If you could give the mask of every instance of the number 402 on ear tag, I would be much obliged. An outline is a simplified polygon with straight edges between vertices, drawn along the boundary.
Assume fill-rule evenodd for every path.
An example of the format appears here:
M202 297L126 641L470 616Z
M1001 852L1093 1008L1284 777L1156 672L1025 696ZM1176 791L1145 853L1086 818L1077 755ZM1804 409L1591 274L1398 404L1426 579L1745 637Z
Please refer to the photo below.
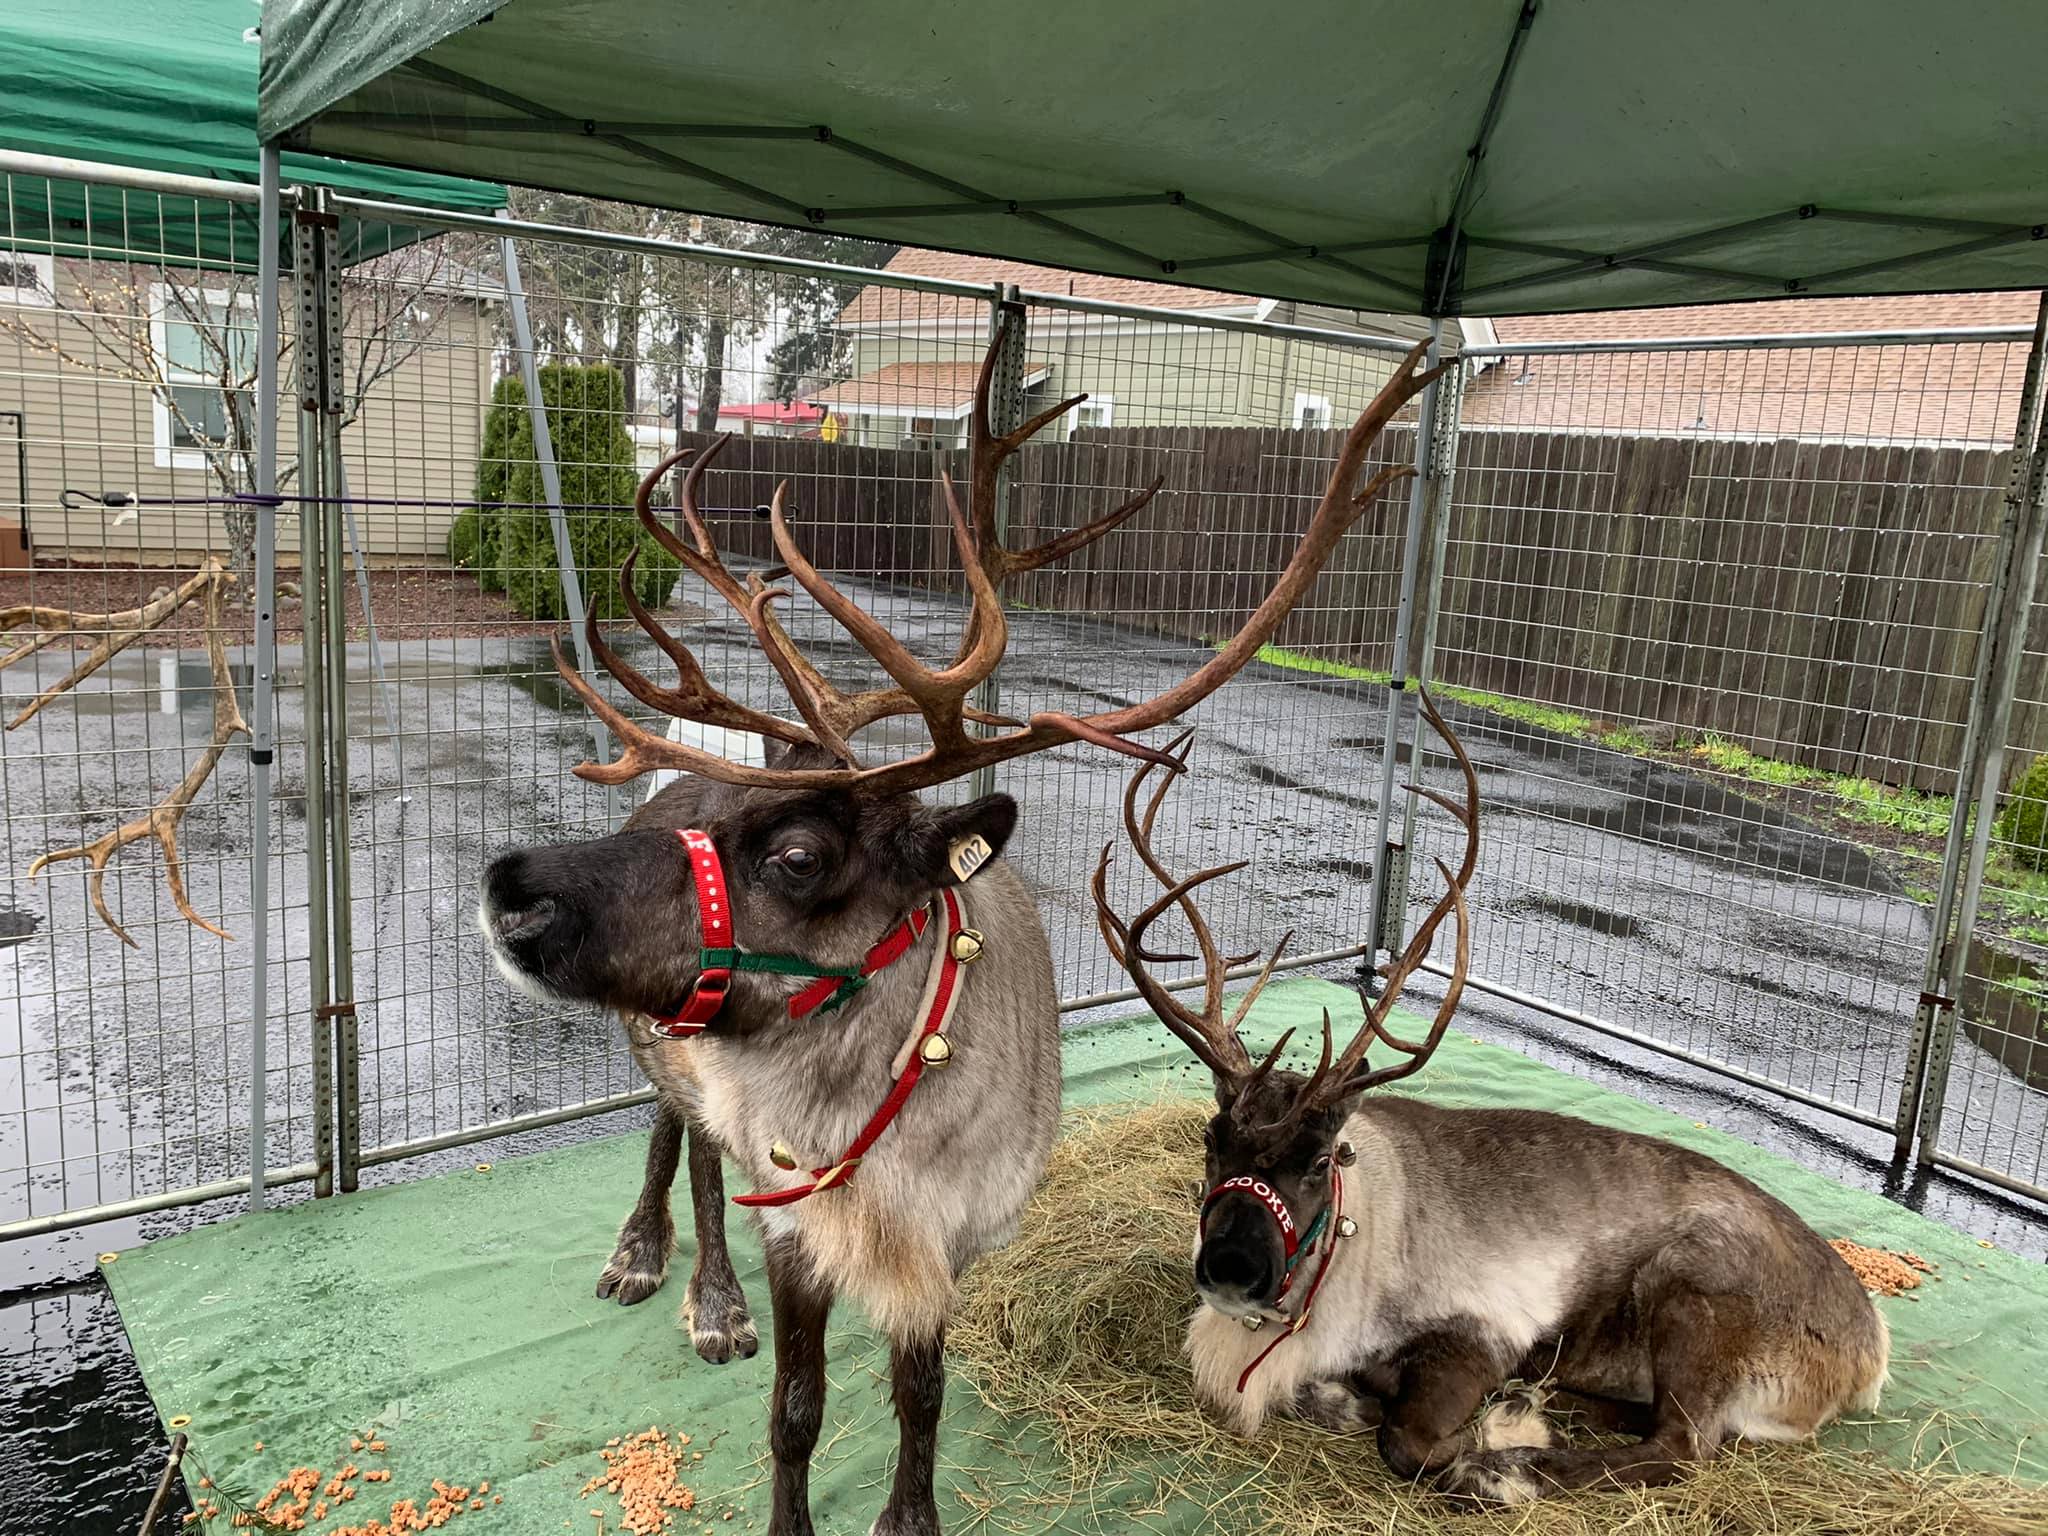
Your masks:
M990 846L980 834L973 834L952 844L949 853L949 864L958 881L966 882L994 855Z

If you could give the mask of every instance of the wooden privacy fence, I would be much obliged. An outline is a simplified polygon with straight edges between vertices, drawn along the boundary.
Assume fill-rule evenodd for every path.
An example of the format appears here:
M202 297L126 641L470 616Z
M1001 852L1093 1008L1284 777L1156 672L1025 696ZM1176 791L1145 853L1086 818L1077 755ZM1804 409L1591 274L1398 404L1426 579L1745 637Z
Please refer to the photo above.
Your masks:
M1953 788L2009 455L1987 448L1468 430L1461 437L1452 495L1435 670L1441 681L1573 710L1601 721L1717 733L1780 760L1942 792ZM1123 494L1164 474L1166 490L1135 522L1058 567L1021 578L1009 595L1032 608L1097 615L1182 640L1202 642L1239 628L1290 554L1322 491L1341 433L1264 428L1091 429L1072 441L1036 443L1020 455L1010 512L1013 543L1033 542L1103 511ZM963 477L965 455L761 437L732 442L706 496L720 507L766 505L778 480L789 479L807 549L821 566L903 581L951 580L955 564L937 486L941 466ZM1390 662L1407 487L1399 483L1362 520L1277 642L1321 659L1383 670ZM2011 741L2048 746L2047 689L2022 687ZM765 521L723 519L720 535L736 554L774 558ZM1378 443L1374 464L1409 460L1413 430L1396 425ZM2048 652L2048 602L2032 613L2031 653ZM2025 751L2007 755L2009 776L2025 769Z

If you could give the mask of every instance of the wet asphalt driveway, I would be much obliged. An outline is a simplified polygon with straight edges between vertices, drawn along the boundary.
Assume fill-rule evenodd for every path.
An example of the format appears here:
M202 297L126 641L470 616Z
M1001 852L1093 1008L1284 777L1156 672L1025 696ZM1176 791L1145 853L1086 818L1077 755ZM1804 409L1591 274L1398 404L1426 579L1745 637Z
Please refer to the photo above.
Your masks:
M1927 943L1927 913L1881 864L1857 848L1708 780L1455 707L1446 709L1477 765L1485 813L1474 901L1474 974L1889 1120ZM19 877L30 856L76 834L80 808L142 801L134 743L147 722L164 785L207 727L203 696L161 714L155 659L122 657L78 705L49 711L40 741L6 740L6 871L0 965L0 1120L0 1218L26 1209L22 1162L68 1157L76 1191L109 1197L241 1167L239 1083L247 1076L247 764L237 748L194 813L185 844L198 909L243 914L227 950L176 921L139 849L107 884L117 912L167 919L130 952L86 922L80 877L29 885ZM604 1020L545 1011L498 981L470 924L484 862L510 843L587 836L606 826L607 796L570 776L589 729L537 640L446 641L385 636L395 737L361 645L350 648L350 800L366 1146L414 1139L638 1087ZM1257 665L1198 711L1197 774L1175 791L1154 844L1182 872L1243 857L1253 862L1205 904L1226 946L1250 950L1292 928L1296 954L1353 946L1363 931L1385 704L1379 689ZM165 1213L0 1248L0 1396L10 1531L132 1528L152 1478L158 1431L91 1257L217 1213ZM2048 1257L2041 1213L1946 1178L1902 1183L1889 1171L1890 1136L1514 1003L1468 991L1462 1027L1779 1150L1846 1182L1885 1190L2004 1247ZM1119 986L1097 937L1085 883L1103 844L1116 839L1124 760L1068 747L1002 771L997 782L1025 805L1011 856L1038 890L1066 996ZM1091 712L1160 692L1206 658L1198 649L1087 620L1033 612L1015 615L1000 708ZM272 1160L310 1155L311 1074L303 1043L306 973L303 764L288 746L271 823L285 914L273 923L273 953L292 956L272 992ZM1952 1119L2039 1155L2045 1103L1963 1040ZM697 613L685 636L748 703L783 708L741 629ZM368 1184L640 1124L634 1112L367 1170ZM956 611L926 595L854 589L925 656L950 652ZM1433 899L1427 854L1453 852L1449 820L1424 806L1410 911ZM831 676L865 676L805 604L791 622ZM296 656L285 656L284 739L304 735ZM1423 771L1438 788L1453 787L1448 763L1431 751ZM9 697L30 683L28 665L0 678ZM58 1203L47 1167L33 1209ZM915 738L900 721L875 735Z

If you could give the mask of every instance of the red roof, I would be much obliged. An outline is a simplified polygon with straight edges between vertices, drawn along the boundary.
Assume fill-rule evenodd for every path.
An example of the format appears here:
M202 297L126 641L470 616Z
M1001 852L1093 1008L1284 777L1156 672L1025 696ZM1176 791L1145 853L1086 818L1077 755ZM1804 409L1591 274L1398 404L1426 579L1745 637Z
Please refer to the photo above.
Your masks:
M734 404L720 404L718 418L774 424L814 424L821 421L825 413L823 408L811 403L799 401Z

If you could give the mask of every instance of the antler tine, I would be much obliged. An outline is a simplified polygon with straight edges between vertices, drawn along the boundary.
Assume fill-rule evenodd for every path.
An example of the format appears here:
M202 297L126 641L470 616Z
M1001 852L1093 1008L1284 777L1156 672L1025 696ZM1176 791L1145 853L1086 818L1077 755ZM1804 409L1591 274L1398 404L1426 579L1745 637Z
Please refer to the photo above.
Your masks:
M190 923L226 941L232 936L196 911L186 892L177 839L179 825L235 736L248 733L227 659L221 609L221 593L236 579L214 558L209 556L200 574L178 590L203 593L206 643L214 695L212 728L208 744L178 785L145 814L108 832L90 843L48 851L32 862L27 873L32 880L51 864L83 858L90 864L90 899L99 918L125 945L139 947L129 931L112 915L103 887L109 861L121 849L146 837L155 839L163 853L165 881L178 912ZM151 623L159 623L189 599L189 595L169 604ZM119 639L118 650L142 630ZM79 672L61 687L85 674Z
M639 550L632 550L621 564L620 588L627 607L639 626L656 642L679 671L679 683L674 689L659 687L607 644L593 612L586 616L585 635L593 657L636 698L644 704L671 716L758 734L787 742L808 743L815 739L810 734L778 718L743 706L713 687L691 651L667 631L637 597L632 579Z
M1469 969L1470 949L1469 924L1464 889L1453 880L1449 868L1440 859L1435 861L1449 885L1448 896L1455 919L1456 944L1452 977L1424 1040L1410 1045L1387 1032L1379 1019L1370 1019L1371 1032L1401 1053L1401 1059L1389 1066L1353 1076L1344 1087L1347 1095L1408 1076L1426 1064L1440 1043L1460 1001Z
M1114 961L1128 973L1141 996L1161 1022L1221 1079L1237 1080L1251 1065L1241 1043L1234 1037L1223 1038L1211 1032L1211 1017L1207 1007L1200 1014L1184 1006L1144 966L1139 957L1145 923L1192 886L1229 870L1208 871L1176 887L1137 920L1127 924L1115 911L1107 895L1106 880L1112 848L1105 843L1091 885L1100 931Z
M962 726L967 695L993 672L1007 644L1007 623L993 583L976 558L974 536L947 481L947 500L956 544L973 598L977 636L974 646L945 669L935 671L918 662L903 642L843 593L817 570L795 541L786 518L780 486L771 506L771 528L777 551L799 584L877 661L925 717L936 754L945 757L969 745Z
M1460 739L1442 716L1427 689L1421 689L1419 698L1425 719L1450 748L1460 768L1467 792L1462 808L1428 791L1422 792L1449 810L1467 832L1463 860L1455 873L1440 859L1435 859L1447 889L1417 929L1399 958L1387 968L1381 997L1366 1007L1363 1026L1330 1072L1303 1101L1319 1108L1371 1086L1417 1071L1437 1046L1461 995L1469 965L1469 938L1465 894L1476 869L1479 844L1479 796L1476 772ZM1407 1041L1386 1027L1404 986L1430 953L1438 930L1447 916L1456 918L1458 941L1457 959L1445 1002L1423 1041ZM1376 1040L1403 1054L1405 1061L1377 1071L1362 1071L1369 1046Z
M945 482L947 509L974 606L952 665L936 671L921 665L905 646L825 579L797 546L786 515L786 486L779 487L770 518L778 555L799 584L879 662L897 686L847 697L819 676L777 621L758 581L747 593L723 566L696 502L696 487L719 445L692 462L681 499L692 542L661 526L651 507L651 483L644 482L635 503L643 522L670 553L717 590L745 617L818 739L836 753L861 726L891 715L920 712L931 733L931 749L910 758L869 768L846 759L846 767L787 772L744 770L669 742L612 726L628 750L611 764L587 764L576 771L591 782L618 783L653 768L675 768L731 783L837 788L872 797L916 791L1038 751L1081 740L1159 764L1163 755L1130 737L1176 718L1228 681L1257 654L1318 575L1343 535L1387 487L1412 472L1405 466L1384 469L1355 492L1369 447L1394 414L1442 370L1419 367L1426 348L1418 345L1385 384L1348 433L1321 501L1285 570L1249 620L1223 648L1181 683L1150 700L1083 717L1051 711L1034 714L1022 725L969 707L967 697L999 663L1009 633L996 587L1003 576L1065 555L1139 509L1152 493L1141 493L1107 516L1033 550L1002 552L993 540L995 468L1044 422L1039 417L999 439L989 431L987 399L1001 334L983 364L977 387L972 513L963 511L949 477ZM967 736L964 720L1004 727L1001 734ZM687 449L662 461L650 481L690 458ZM563 675L587 703L595 693L567 670ZM620 717L599 709L609 725Z

